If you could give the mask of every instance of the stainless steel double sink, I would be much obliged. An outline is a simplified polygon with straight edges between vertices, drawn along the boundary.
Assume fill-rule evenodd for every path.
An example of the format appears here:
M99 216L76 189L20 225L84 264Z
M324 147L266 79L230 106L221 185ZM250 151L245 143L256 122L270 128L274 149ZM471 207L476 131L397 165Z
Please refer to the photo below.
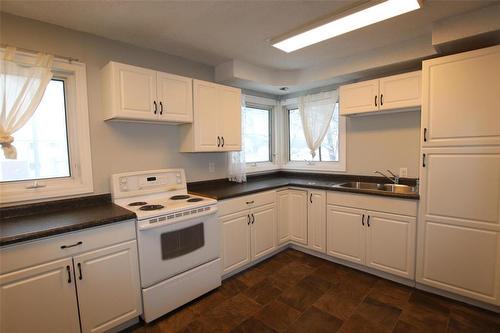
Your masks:
M399 184L385 184L381 183L361 182L348 182L343 184L333 185L336 187L345 188L374 191L387 192L406 194L418 194L418 191L416 187L407 185Z

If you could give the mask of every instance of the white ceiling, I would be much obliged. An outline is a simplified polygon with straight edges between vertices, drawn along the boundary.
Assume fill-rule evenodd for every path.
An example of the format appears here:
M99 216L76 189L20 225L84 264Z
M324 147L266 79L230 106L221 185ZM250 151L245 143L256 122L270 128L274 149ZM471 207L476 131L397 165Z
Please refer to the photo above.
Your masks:
M485 6L497 1L425 1L423 9L364 28L289 54L273 48L269 43L269 39L283 34L320 17L349 8L361 1L270 0L266 1L233 0L177 1L47 1L1 0L0 5L2 11L129 43L139 46L158 50L214 66L232 59L237 59L269 69L290 70L304 69L324 63L335 63L371 50L400 43L429 33L435 21Z

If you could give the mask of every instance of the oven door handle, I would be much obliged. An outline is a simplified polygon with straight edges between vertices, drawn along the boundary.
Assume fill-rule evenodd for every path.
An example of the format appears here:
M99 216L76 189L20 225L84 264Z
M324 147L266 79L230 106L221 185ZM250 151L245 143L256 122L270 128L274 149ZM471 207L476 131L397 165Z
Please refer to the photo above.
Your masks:
M173 225L177 223L191 219L192 219L215 214L217 211L217 206L213 206L209 208L211 209L200 213L195 214L197 215L188 215L177 218L174 218L174 221L165 220L165 221L153 223L144 223L144 221L138 221L138 229L139 231L152 229L164 227L168 225ZM146 219L146 221L148 220L150 219ZM169 215L171 214L166 214Z

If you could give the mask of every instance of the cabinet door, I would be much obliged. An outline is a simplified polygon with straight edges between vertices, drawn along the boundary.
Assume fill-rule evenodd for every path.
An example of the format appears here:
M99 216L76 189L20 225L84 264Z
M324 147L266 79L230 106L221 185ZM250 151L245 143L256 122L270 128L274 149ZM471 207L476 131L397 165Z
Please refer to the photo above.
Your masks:
M116 95L118 99L117 104L118 109L117 113L121 117L129 119L148 120L157 120L159 115L158 104L156 107L158 112L154 112L155 109L154 102L158 103L157 97L156 76L156 71L138 67L117 63L113 63L113 69L116 82L113 89L117 89Z
M308 244L311 249L321 252L326 252L326 191L309 191L308 214Z
M252 252L252 259L257 259L273 251L276 247L276 229L277 225L276 208L274 204L263 206L251 211L252 222L251 226Z
M493 304L500 304L500 182L500 147L476 147L450 148L425 148L425 166L420 169L421 181L418 224L417 267L416 278L418 282Z
M61 333L80 332L77 302L73 269L73 264L71 258L67 258L1 275L0 276L0 333L19 333L32 332Z
M219 96L219 104L218 108L219 112L218 117L218 134L221 138L221 150L226 151L236 151L241 150L241 93L240 89L232 88L233 87L218 86Z
M423 146L453 146L476 145L500 145L500 45L488 48L429 60L423 62L423 73L422 126L426 132L422 137Z
M307 217L307 191L297 190L289 190L289 208L290 206L289 215L290 237L292 241L300 244L307 245L308 239L307 234L308 230L307 226L308 224Z
M339 97L340 114L343 115L379 111L379 80L376 79L342 86L340 86Z
M385 110L400 109L420 107L421 105L421 71L414 72L391 76L379 79L380 99L380 111Z
M364 218L366 218L366 213L362 210L329 205L327 209L327 254L346 260L361 264L365 264L365 235Z
M223 274L226 274L240 267L245 265L251 261L250 230L250 222L249 211L246 211L228 215L221 218L222 232Z
M218 145L218 141L217 138L221 136L218 132L218 122L221 115L219 110L218 93L218 86L209 82L193 80L193 92L195 137L195 151L217 151L221 149Z
M82 332L104 332L141 314L140 283L138 269L137 245L135 240L86 253L74 257L75 269L75 277L77 282L78 296L82 328Z
M278 221L277 232L277 240L278 244L282 244L287 242L290 240L289 223L290 216L289 214L290 210L289 199L289 190L284 190L282 191L278 191L276 195Z
M425 284L488 303L500 305L500 232L489 230L483 230L454 225L450 225L431 222L426 222L421 225L423 238L419 242L419 258L417 266L417 282Z
M157 74L158 96L159 119L163 121L185 123L191 123L193 119L192 79L176 75L158 72Z
M415 218L397 215L369 211L366 220L366 265L381 270L410 279L414 279L415 247Z

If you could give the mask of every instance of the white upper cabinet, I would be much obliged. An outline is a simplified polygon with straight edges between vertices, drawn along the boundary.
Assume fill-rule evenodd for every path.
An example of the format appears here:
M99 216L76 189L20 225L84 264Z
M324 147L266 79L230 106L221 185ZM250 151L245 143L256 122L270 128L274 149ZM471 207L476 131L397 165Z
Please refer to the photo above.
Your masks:
M339 93L340 114L345 115L378 111L379 80L376 79L342 86L341 85Z
M193 117L192 79L172 74L157 72L157 95L160 120L171 122L188 123L192 123Z
M340 115L348 115L377 112L382 111L398 110L417 109L421 104L421 71L413 72L366 81L341 86L339 92Z
M442 146L500 145L500 46L492 47L424 61L423 66L422 133L423 147Z
M193 80L193 96L194 116L192 125L183 125L180 132L181 140L181 152L212 152L235 151L241 150L241 90L236 88L221 85L209 82L197 80Z
M112 119L121 120L155 122L180 123L192 122L192 79L176 75L154 71L149 69L114 62L110 62L102 69L104 109L106 121Z
M402 74L387 77L379 79L379 91L380 95L379 106L379 111L400 109L404 109L421 106L421 71Z

